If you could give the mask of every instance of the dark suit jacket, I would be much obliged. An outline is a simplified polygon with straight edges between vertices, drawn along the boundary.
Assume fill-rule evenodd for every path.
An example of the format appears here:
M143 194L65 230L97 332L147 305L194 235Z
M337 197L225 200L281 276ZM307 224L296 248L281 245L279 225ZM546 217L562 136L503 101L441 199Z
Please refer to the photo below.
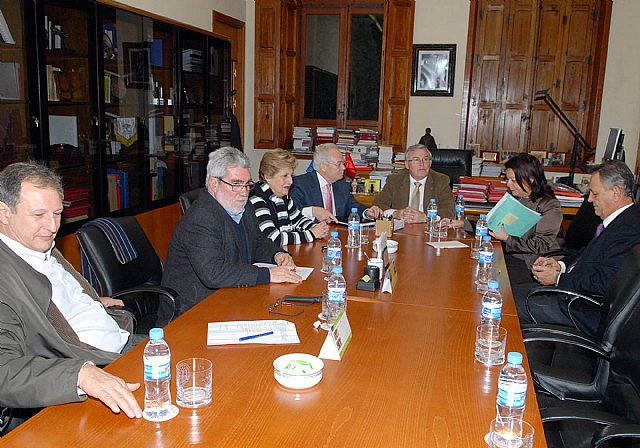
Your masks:
M438 213L441 217L454 218L455 201L449 183L449 176L430 170L425 186L423 206L425 213L431 198L435 198L438 206ZM409 203L410 179L408 170L404 170L400 172L390 175L387 179L384 188L374 200L373 205L377 205L384 210L392 208L395 209L402 209L407 207Z
M252 204L248 201L240 224L244 230L247 241L247 252L246 257L251 263L243 262L240 245L237 237L236 224L213 196L205 188L190 207L177 225L170 243L161 285L174 289L179 295L175 318L183 313L218 289L228 287L255 286L261 269L250 264L254 262L274 262L273 258L276 253L285 251L260 233ZM159 321L169 317L170 312L161 303L158 315Z
M582 292L603 295L613 277L619 268L625 256L631 248L640 243L640 206L632 205L612 221L597 238L593 239L577 256L562 260L568 267L577 259L575 266L570 272L561 275L558 286Z
M301 209L312 206L324 207L322 194L317 176L316 171L294 177L290 195L294 202L297 208ZM360 216L366 210L366 206L358 202L351 193L351 188L349 184L342 179L332 184L333 199L337 217L342 220L347 218L353 207L357 208Z
M79 397L77 391L77 380L80 369L86 361L92 361L98 365L107 365L120 355L96 349L83 349L67 343L57 332L47 318L47 311L51 302L51 284L46 277L32 268L0 240L0 348L0 405L17 408L32 408L86 400L86 396Z

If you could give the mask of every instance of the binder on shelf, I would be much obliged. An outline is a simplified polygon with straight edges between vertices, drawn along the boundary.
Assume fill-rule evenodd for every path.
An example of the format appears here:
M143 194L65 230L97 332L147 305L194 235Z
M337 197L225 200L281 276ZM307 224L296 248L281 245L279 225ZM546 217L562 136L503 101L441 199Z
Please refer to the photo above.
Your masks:
M510 236L520 237L537 223L541 218L540 214L528 208L521 203L510 194L506 193L498 203L487 213L488 228L492 231L496 232L500 230L501 225L504 224L505 230Z

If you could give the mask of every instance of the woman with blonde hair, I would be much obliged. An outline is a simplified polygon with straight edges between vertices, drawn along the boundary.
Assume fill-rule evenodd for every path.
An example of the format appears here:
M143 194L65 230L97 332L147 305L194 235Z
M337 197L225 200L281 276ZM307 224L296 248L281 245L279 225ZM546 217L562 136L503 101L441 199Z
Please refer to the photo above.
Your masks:
M293 182L293 174L297 161L294 155L289 151L282 149L268 150L262 158L259 169L260 181L256 183L251 193L250 200L254 207L260 230L267 237L281 246L305 243L324 238L328 235L328 226L325 222L317 223L312 219L303 216L300 210L296 208L289 194L290 189Z

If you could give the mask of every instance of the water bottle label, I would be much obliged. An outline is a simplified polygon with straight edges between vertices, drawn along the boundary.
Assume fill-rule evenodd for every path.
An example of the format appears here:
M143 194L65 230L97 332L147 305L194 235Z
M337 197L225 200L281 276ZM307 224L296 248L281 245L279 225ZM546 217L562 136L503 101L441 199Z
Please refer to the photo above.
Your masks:
M341 258L341 248L329 248L328 250L327 248L327 253L328 257L332 259L337 258Z
M501 319L502 305L503 304L492 303L488 304L483 304L481 314L483 318L488 319Z
M146 358L144 361L144 374L145 380L160 380L170 378L171 374L170 367L170 356L156 356L158 357Z
M497 400L499 405L515 408L521 408L525 406L527 385L526 383L516 383L510 380L504 381L499 380L498 385L498 395Z
M345 298L346 292L345 288L328 288L328 300L332 302L344 302Z
M437 216L437 210L428 210L427 215L427 217L431 219L435 219Z
M487 252L481 252L483 251L479 252L479 262L482 263L488 264L492 263L493 259L493 253Z
M348 229L350 230L354 230L358 231L360 229L360 225L359 221L350 221L348 224Z
M458 213L464 213L464 205L456 205L455 208L455 212Z
M476 236L481 236L483 237L487 235L488 231L487 227L476 226Z

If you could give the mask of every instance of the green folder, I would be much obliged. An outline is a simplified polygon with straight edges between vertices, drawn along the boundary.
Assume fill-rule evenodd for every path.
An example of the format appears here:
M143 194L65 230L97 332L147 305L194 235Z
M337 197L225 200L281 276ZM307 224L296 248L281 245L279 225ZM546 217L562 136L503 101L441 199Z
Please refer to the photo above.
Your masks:
M488 227L491 231L498 232L502 224L504 224L505 230L509 235L516 237L520 237L537 223L541 218L540 214L528 208L521 203L510 194L506 193L500 201L491 209L487 215Z

